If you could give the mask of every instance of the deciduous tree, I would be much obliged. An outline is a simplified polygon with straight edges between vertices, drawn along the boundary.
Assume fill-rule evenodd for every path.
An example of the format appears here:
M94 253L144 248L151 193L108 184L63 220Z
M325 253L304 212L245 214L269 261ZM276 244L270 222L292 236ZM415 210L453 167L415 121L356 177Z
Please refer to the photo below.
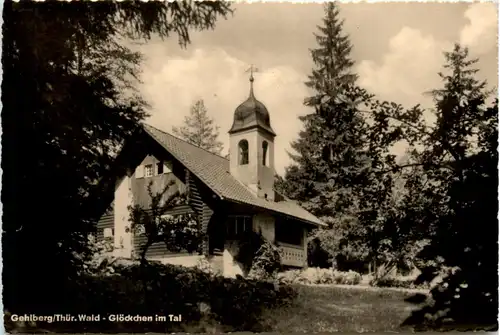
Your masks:
M419 281L431 281L443 267L450 269L444 276L444 281L431 292L436 303L415 313L407 322L426 327L456 329L497 329L498 293L498 276L497 272L498 258L498 192L498 151L498 101L488 103L491 91L487 91L487 83L476 78L477 70L473 67L479 59L470 59L467 49L456 45L453 51L445 53L446 61L443 72L439 74L443 81L443 87L430 91L435 103L436 124L432 127L421 128L416 121L401 115L397 116L410 123L403 128L408 128L410 124L414 126L413 130L407 129L407 134L421 141L421 150L414 150L413 155L418 164L422 164L427 180L421 190L428 200L419 213L430 229L431 243L422 250L422 257L425 261Z

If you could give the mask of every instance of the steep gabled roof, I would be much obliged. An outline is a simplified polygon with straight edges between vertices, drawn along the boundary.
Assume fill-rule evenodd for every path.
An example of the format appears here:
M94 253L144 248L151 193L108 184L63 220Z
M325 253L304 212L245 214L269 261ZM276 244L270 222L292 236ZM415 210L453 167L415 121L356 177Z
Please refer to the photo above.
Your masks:
M145 124L144 128L147 134L148 134L186 167L192 173L196 176L221 198L233 202L245 204L272 211L289 216L308 223L316 225L325 225L319 219L301 207L293 201L287 199L277 202L260 198L244 185L230 174L229 169L230 167L228 159L212 153L169 134L149 125Z

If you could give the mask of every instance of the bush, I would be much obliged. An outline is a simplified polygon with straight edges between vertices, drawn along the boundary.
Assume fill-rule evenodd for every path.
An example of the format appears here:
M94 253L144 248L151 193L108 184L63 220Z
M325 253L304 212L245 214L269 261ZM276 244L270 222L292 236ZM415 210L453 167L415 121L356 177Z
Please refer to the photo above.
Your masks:
M251 266L248 277L252 279L263 280L275 280L279 271L281 268L281 257L279 249L276 246L269 242L264 240L256 253Z
M334 267L342 271L347 271L366 272L367 270L369 251L365 243L358 239L348 237L345 227L350 226L349 222L356 219L352 217L344 217L338 221L332 222L332 228L315 229L310 237L310 242L308 245L309 266L314 267L329 268Z
M299 278L302 272L302 270L287 270L289 271L282 272L278 274L278 281L286 284L290 284L299 283Z
M112 255L114 248L112 239L104 239L100 241L93 235L88 235L87 252L78 254L74 254L74 258L81 260L83 264L80 274L101 275L109 275L115 272L112 263L116 260Z
M304 283L311 284L333 284L334 282L333 271L330 269L312 268L308 268L302 272L299 278L299 281Z
M260 325L261 314L264 308L271 308L289 304L297 295L291 287L241 278L231 279L207 273L199 269L150 262L149 264L137 264L116 267L114 273L105 275L82 275L78 281L68 283L67 287L61 288L62 292L67 298L64 306L52 306L48 303L43 310L29 311L40 315L67 314L101 315L100 322L69 322L37 323L37 328L51 331L72 333L77 332L183 332L188 331L207 332L199 326L201 320L210 320L211 324L215 323L225 331L264 331ZM183 319L181 323L169 322L109 322L101 319L111 314L137 315L146 316L181 314ZM9 311L14 314L22 314L26 311Z
M315 237L308 244L308 250L307 248L308 256L308 265L312 267L326 268L330 268L332 265L332 257L329 252L327 252L321 244L321 241L319 237Z
M220 271L213 266L206 258L202 258L197 262L196 267L196 269L208 274L212 277L213 276L218 276L222 275L221 271Z
M307 284L335 284L356 285L361 282L362 277L359 273L352 271L343 272L331 269L313 268L308 268L304 270L293 270L280 273L278 277L281 282L290 284L294 283Z
M252 278L257 279L271 279L276 276L281 267L281 256L279 250L275 245L264 238L261 232L251 232L245 235L238 243L238 251L234 259L243 266L243 272Z
M334 271L334 275L333 275L335 283L337 284L352 285L357 285L361 282L362 278L361 274L357 272L353 271L350 270L346 272L342 272L335 270Z
M386 276L379 279L373 279L370 283L371 286L380 287L391 287L395 288L416 289L428 289L430 285L426 284L415 284L415 278L398 276Z

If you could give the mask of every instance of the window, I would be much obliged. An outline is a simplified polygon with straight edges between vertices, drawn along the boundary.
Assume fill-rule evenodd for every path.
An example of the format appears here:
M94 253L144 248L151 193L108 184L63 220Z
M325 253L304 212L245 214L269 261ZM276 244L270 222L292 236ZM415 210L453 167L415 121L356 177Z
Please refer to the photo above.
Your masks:
M153 166L150 164L146 165L145 166L145 177L152 177L153 175Z
M239 164L241 165L245 165L249 163L249 154L248 149L249 151L248 141L246 140L241 140L238 145L239 147Z
M265 166L267 165L267 161L268 161L267 157L268 153L268 143L267 141L263 141L262 144L262 165Z
M281 218L277 218L276 220L275 233L276 241L294 245L302 245L303 236L304 232L302 226L296 222L290 220L286 220Z
M229 239L234 239L242 236L251 231L252 231L252 216L229 216L227 221L226 228L226 237Z
M162 161L161 161L157 163L157 174L159 175L164 173L164 166Z
M114 235L114 229L112 228L104 228L103 231L103 235L104 239L112 239Z

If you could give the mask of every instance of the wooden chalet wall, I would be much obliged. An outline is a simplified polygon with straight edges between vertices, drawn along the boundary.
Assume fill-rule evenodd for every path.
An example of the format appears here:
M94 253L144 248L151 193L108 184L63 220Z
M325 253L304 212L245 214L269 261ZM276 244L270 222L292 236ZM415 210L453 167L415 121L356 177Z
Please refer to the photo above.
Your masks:
M205 255L209 255L209 231L208 229L210 221L214 213L213 206L209 204L209 198L213 192L209 190L206 186L202 184L200 180L187 170L186 171L186 185L188 193L188 202L195 212L198 218L198 222L200 226L200 230L202 235L202 242L200 243L199 250L200 254Z
M98 222L97 227L96 235L97 241L102 241L104 238L104 229L109 228L113 229L114 231L114 215L113 204L111 204L111 205L105 213L100 219Z
M211 222L214 212L207 204L204 204L203 212L202 216L201 227L203 237L201 245L203 255L209 255L210 253L210 241L209 226Z
M165 191L162 197L164 201L177 191L182 194L185 194L187 190L185 176L185 169L182 164L169 155L162 154L159 150L153 150L150 155L145 158L141 164L152 164L156 169L156 164L162 160L171 162L172 171L167 173L156 175L149 177L134 178L132 182L132 191L134 199L134 204L140 205L143 208L149 208L151 204L151 197L148 191L148 187L151 183L151 192L155 195ZM190 255L186 252L173 252L167 249L164 242L157 242L150 246L146 254L148 258L155 258ZM181 205L167 211L165 215L179 215L191 213L195 213L189 205ZM135 254L140 254L142 246L146 243L147 239L145 235L136 235L133 238L133 249ZM164 188L172 182L175 182L167 189Z
M136 178L133 175L132 190L134 197L134 203L139 204L144 208L148 207L150 203L150 198L147 189L148 182L153 182L152 192L157 192L162 191L164 187L169 181L174 180L175 184L163 197L167 197L173 192L177 190L183 193L186 192L188 197L188 201L187 205L177 207L165 214L175 215L191 213L196 216L203 237L199 247L199 253L205 255L209 255L209 226L214 220L214 209L219 202L213 192L196 177L185 168L185 166L171 155L155 141L147 137L142 139L141 146L149 149L142 154L143 158L149 155L154 157L153 161L147 163L154 163L158 161L167 161L172 163L172 173L168 173L145 178ZM100 219L97 226L98 230L97 236L100 241L103 237L103 232L105 228L114 228L114 214L112 209L106 212ZM187 253L175 254L167 250L163 243L155 243L148 250L147 257L171 257L177 255L187 255ZM134 236L133 240L134 252L136 253L140 252L140 248L146 240L146 236Z
M151 245L146 253L146 257L149 258L156 257L154 258L165 257L179 256L190 255L186 252L178 252L180 253L173 252L167 249L164 242L158 242ZM174 216L181 214L194 213L190 206L186 205L182 205L174 208L166 212L165 214ZM135 235L133 239L134 252L137 254L141 254L141 247L146 243L147 239L145 235Z
M186 191L186 184L184 178L184 170L183 166L174 161L172 168L172 172L153 176L144 178L146 177L136 178L134 174L132 182L132 191L134 199L134 204L140 205L143 208L149 208L151 205L151 197L148 191L148 187L151 183L151 192L155 195L165 191L161 199L165 200L177 191L183 195ZM152 162L155 167L158 160L150 156L149 155L144 161ZM166 190L164 188L172 182L175 183Z

